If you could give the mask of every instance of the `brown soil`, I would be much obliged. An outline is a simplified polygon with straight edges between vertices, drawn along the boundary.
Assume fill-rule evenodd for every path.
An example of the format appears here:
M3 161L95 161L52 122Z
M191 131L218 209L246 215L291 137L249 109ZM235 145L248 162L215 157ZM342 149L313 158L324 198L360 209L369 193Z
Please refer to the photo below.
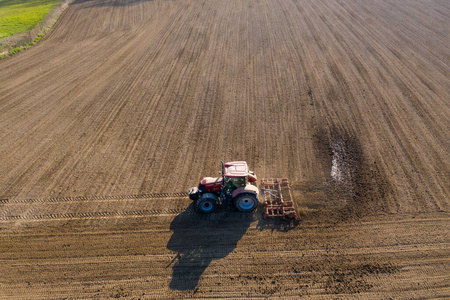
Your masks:
M0 259L2 267L0 298L247 298L288 297L384 299L450 297L450 164L449 153L450 111L449 46L450 4L444 0L317 1L298 0L258 1L175 0L161 1L88 0L75 2L66 9L49 34L36 47L0 62ZM246 160L259 177L289 177L301 219L299 223L263 220L261 208L251 214L241 214L225 206L210 216L198 215L186 195L187 188L198 184L199 178L218 174L221 160Z

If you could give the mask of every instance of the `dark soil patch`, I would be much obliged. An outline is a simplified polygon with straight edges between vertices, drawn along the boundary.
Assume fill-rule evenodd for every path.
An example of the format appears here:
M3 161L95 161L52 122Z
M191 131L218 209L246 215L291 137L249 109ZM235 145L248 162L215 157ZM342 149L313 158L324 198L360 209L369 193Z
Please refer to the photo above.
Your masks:
M315 134L315 143L324 165L329 171L330 176L325 189L328 199L329 206L323 209L328 210L330 206L339 207L338 210L326 214L343 221L358 217L386 212L388 198L392 192L392 188L386 176L380 167L378 162L368 158L363 151L363 148L356 133L332 127L331 129L322 129ZM324 212L319 210L320 214Z

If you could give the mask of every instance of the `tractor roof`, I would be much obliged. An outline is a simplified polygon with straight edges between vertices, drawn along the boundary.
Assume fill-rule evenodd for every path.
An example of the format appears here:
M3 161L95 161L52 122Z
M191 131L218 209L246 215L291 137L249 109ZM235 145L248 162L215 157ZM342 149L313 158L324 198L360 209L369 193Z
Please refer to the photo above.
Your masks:
M225 168L224 176L227 177L240 177L247 176L249 173L248 164L244 161L236 161L234 162L228 162L224 164Z

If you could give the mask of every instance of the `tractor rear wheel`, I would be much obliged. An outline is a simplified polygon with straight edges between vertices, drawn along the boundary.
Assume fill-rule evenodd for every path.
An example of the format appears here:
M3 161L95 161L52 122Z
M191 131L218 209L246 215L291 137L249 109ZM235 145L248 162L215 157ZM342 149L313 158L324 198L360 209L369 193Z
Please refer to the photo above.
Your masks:
M217 205L216 201L214 199L210 198L201 198L197 200L196 206L198 210L202 213L206 214L211 213L216 209Z
M241 194L240 194L234 198L234 205L236 209L242 212L250 212L254 210L255 210L259 203L259 202L256 195L251 193L243 193Z

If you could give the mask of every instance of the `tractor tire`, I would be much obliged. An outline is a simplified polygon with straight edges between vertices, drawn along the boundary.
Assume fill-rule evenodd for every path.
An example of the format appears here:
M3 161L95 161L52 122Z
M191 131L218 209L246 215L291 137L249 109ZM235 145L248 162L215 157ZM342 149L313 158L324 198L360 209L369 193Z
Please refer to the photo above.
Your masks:
M210 198L201 198L196 201L196 206L198 211L202 213L207 214L211 213L215 210L217 206L217 202L214 199Z
M255 210L259 204L259 203L258 199L256 195L252 193L242 193L235 197L233 201L234 203L235 208L239 211L244 212L251 212Z

